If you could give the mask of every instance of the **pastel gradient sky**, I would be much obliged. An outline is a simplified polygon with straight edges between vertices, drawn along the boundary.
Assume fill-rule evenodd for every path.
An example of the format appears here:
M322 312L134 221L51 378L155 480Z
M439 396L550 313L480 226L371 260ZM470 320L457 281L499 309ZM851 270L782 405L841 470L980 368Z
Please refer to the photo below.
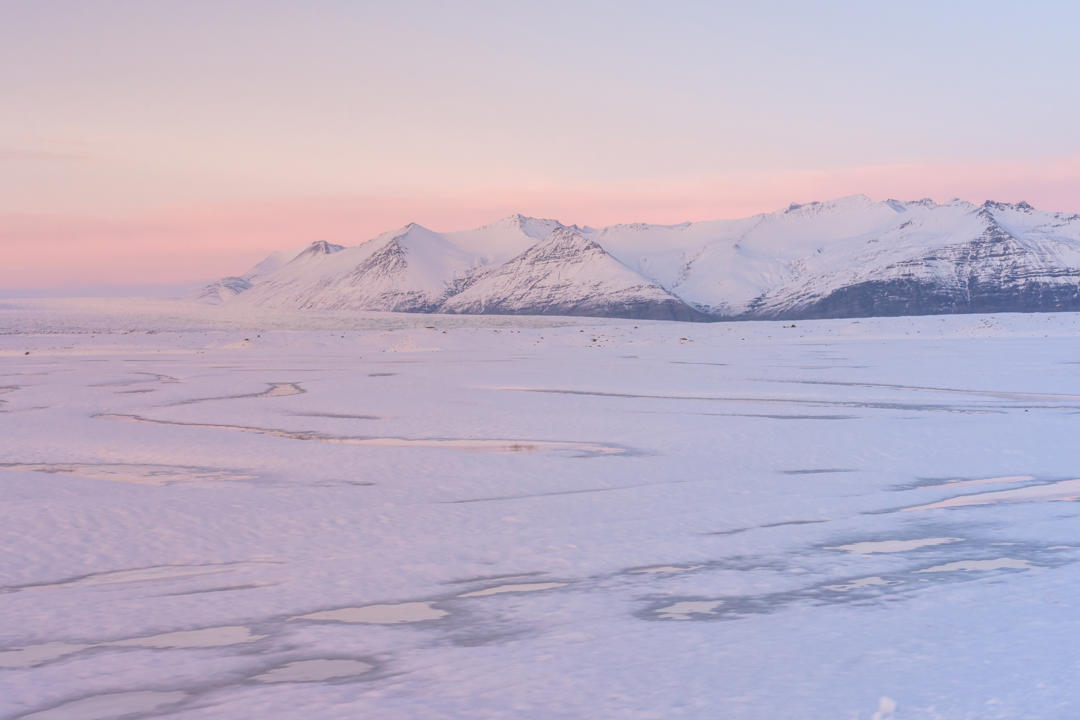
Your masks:
M637 221L669 223L746 215L804 201L862 192L874 197L1028 201L1040 208L1080 212L1080 42L1080 4L1073 2L721 2L602 1L474 2L327 0L0 0L0 289L188 281L241 271L270 251L321 239L350 245L413 220L441 231L472 227L515 212L592 225Z

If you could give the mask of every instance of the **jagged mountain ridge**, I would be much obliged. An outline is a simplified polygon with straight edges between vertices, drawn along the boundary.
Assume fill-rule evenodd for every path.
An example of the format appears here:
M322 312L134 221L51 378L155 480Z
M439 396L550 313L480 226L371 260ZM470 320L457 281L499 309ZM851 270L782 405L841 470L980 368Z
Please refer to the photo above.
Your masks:
M304 250L275 253L243 276L225 278L202 291L202 301L299 309L362 310L506 314L552 314L688 320L731 319L777 319L969 312L1080 310L1080 216L1036 210L1026 203L902 201L877 202L861 195L809 203L746 218L664 226L637 223L593 229L515 215L475 230L439 234L414 223L349 248L317 242Z
M443 312L473 314L532 314L541 307L545 314L683 320L706 319L704 315L656 284L649 282L614 258L597 243L579 231L563 227L552 232L548 237L502 265L475 274L460 291L448 298L440 308Z

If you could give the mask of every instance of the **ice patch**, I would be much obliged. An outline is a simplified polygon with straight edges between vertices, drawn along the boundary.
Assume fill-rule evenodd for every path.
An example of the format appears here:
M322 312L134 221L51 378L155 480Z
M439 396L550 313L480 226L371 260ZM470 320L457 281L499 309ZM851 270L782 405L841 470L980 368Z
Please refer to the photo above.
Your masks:
M21 716L21 720L101 720L140 713L148 713L170 704L178 702L188 696L186 692L178 691L132 691L97 695L65 703L53 708Z
M158 649L187 649L221 647L257 641L268 636L252 634L249 628L242 626L224 626L166 633L156 635L93 643L82 643L52 642L0 652L0 668L31 667L64 657L90 648L107 647L136 647Z
M629 571L632 574L665 574L687 572L705 567L704 565L694 565L685 567L673 566L658 566L642 568Z
M922 569L915 572L922 573L948 572L961 571L985 571L1003 569L1031 569L1037 567L1025 560L1009 558L999 558L987 560L969 560L957 561Z
M92 646L84 644L77 644L62 642L51 642L48 643L0 652L0 668L33 667L80 651Z
M823 586L827 589L836 592L845 592L869 587L880 586L887 586L900 584L900 581L890 581L877 576L872 576L855 580L849 583Z
M295 661L255 676L254 680L263 683L318 682L362 675L371 671L375 667L365 661L346 659L316 659Z
M545 583L537 583L507 584L465 593L458 595L459 598L480 597L506 593L513 593L532 592L567 586L567 583L561 582L547 582Z
M922 486L920 489L939 489L972 485L995 484L1003 484L1021 482L1026 482L1035 480L1034 476L1024 475L1018 475L1016 476L1005 476L980 479L963 480L944 483L942 484Z
M316 612L295 617L292 619L323 620L350 623L391 624L417 622L439 619L448 615L447 611L432 607L433 602L408 602L395 604L380 604Z
M837 546L831 546L824 548L830 550L841 550L853 553L866 555L877 553L892 553L909 551L920 548L962 541L962 538L944 537L942 538L929 538L908 540L869 541Z
M655 611L658 618L668 620L690 620L699 615L713 615L716 608L723 604L723 600L713 601L681 601L659 609Z
M1047 484L1027 486L1015 489L964 495L929 504L905 508L901 511L910 511L1021 502L1030 501L1070 501L1080 498L1080 479L1072 479Z
M103 643L102 645L118 647L175 648L202 648L219 647L254 642L268 636L253 634L250 629L244 626L222 626L186 631L179 631Z
M272 383L268 390L255 396L258 397L280 397L302 394L306 391L297 383Z

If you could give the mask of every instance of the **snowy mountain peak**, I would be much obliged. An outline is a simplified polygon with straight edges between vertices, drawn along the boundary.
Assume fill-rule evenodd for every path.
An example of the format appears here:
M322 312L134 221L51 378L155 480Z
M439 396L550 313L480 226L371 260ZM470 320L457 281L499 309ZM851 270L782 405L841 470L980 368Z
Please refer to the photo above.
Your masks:
M930 199L876 202L862 194L739 219L669 225L628 224L592 229L516 214L473 230L439 233L412 222L352 248L316 243L305 249L275 253L243 276L226 278L203 290L201 301L303 308L456 312L565 314L684 319L830 317L1014 310L1080 310L1080 216L1041 212L1025 202L974 204L957 199L940 205Z
M564 227L559 221L552 219L535 218L516 213L502 219L484 228L496 230L505 229L513 229L537 240L542 239L557 229Z
M579 231L568 227L559 227L552 232L544 239L527 252L542 255L547 255L563 253L605 252L599 244Z
M650 282L617 260L592 239L571 228L560 227L543 240L503 265L479 274L460 292L449 298L441 308L444 313L551 314L693 320L704 319L704 315L656 284Z
M958 208L970 210L977 209L978 206L971 202L958 198L954 198L943 204L943 207Z
M323 240L312 242L309 246L294 258L294 261L304 257L328 255L344 250L344 246L330 243Z
M496 265L507 261L523 252L558 229L564 227L560 222L550 219L531 218L520 214L515 214L476 229L446 233L442 235L462 251L472 254L480 265Z
M493 226L510 227L516 227L520 228L534 218L530 218L520 213L515 213L505 217L492 224Z
M782 212L786 214L797 213L804 215L843 212L847 212L872 206L876 204L871 198L862 194L857 194L826 201L813 201L805 203L791 203L787 209Z
M424 235L432 232L423 226L415 222L411 222L398 228L381 233L373 238L364 242L359 246L380 247L388 243L408 238L415 235Z
M409 223L393 235L389 241L402 247L422 247L426 244L440 244L445 243L445 239L437 233L423 226L416 223Z
M986 200L981 207L988 209L1021 211L1030 213L1036 209L1024 200L1017 203L1010 203Z
M936 202L929 198L923 198L919 200L905 201L890 198L884 203L898 212L906 212L915 208L921 208L928 209L938 207Z
M228 276L206 286L197 291L192 299L207 304L220 304L251 288L253 284L243 277Z

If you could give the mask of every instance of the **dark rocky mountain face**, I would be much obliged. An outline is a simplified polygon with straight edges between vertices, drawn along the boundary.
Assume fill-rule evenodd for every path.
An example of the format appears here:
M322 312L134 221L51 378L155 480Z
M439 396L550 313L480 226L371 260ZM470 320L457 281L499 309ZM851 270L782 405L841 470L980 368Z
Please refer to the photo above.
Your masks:
M822 295L811 294L790 298L785 306L770 307L766 296L756 300L743 318L801 319L967 313L1080 311L1080 267L1063 266L1046 246L1019 238L1004 228L995 217L984 209L978 216L986 223L983 232L969 241L947 245L927 255L886 266L883 273L886 278L848 284ZM1025 202L1018 207L1031 208ZM942 277L941 268L949 269ZM1001 204L987 204L1000 209Z

